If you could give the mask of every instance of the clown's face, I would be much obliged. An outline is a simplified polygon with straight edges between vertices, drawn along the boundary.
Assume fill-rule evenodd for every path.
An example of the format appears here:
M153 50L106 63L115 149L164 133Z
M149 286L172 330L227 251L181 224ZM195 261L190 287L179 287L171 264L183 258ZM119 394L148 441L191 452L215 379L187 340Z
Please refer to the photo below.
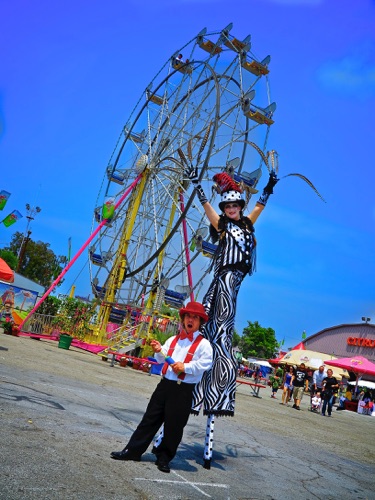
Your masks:
M231 203L226 203L224 207L224 212L225 214L229 219L238 220L240 219L240 216L241 208L239 204L235 202Z
M187 312L184 316L183 322L183 326L187 334L193 333L199 330L200 324L200 316L192 313Z

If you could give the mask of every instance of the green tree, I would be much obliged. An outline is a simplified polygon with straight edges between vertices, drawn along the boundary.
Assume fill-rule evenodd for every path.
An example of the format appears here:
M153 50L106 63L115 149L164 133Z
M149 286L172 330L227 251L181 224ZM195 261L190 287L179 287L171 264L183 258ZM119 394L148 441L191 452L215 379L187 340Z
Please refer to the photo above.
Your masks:
M235 347L239 347L241 340L241 336L236 332L238 331L234 330L233 335L232 342L232 346Z
M15 232L9 246L4 248L5 251L10 251L17 255L18 253L23 242L23 250L19 269L19 273L45 287L50 286L53 281L61 272L67 261L67 257L63 256L56 256L54 252L50 249L50 244L39 241L36 242L29 238L24 241L23 234L19 232ZM61 285L62 281L58 284Z
M275 336L275 331L271 328L267 328L261 327L257 321L253 323L248 320L248 326L243 331L239 346L245 358L253 356L264 358L270 358L275 356L278 348L278 343Z
M39 307L37 311L38 314L42 314L47 315L56 316L59 310L61 304L61 300L55 296L49 295L42 303Z
M9 266L12 270L16 269L18 264L18 260L17 255L16 255L10 250L5 249L1 249L0 252L0 258L2 258Z

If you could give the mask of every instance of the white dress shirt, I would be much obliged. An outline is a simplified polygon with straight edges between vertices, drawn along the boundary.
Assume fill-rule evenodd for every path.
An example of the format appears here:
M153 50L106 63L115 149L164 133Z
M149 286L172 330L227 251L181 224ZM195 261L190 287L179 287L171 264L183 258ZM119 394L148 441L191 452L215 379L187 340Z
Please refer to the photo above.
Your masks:
M178 341L171 356L175 362L183 362L185 370L185 377L183 381L184 383L195 384L200 381L205 371L211 368L213 355L211 344L208 340L203 338L196 349L192 359L189 363L184 363L185 359L190 347L200 332L198 331L193 334L193 342L192 342L187 338ZM155 359L160 363L164 362L165 358L168 354L169 348L174 336L168 339L162 347L161 353L154 353ZM164 378L175 381L179 380L177 374L173 372L172 368L169 365Z

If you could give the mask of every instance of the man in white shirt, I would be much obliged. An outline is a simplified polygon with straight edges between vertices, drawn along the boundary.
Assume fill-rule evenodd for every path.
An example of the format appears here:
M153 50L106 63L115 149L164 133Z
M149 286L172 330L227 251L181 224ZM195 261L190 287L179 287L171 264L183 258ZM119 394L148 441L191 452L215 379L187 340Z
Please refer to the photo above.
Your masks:
M325 370L325 366L321 365L318 370L315 370L313 376L313 388L314 394L318 392L322 393L323 387L323 381L326 376L327 378L327 374Z
M157 340L152 340L150 344L154 351L156 360L160 363L165 361L162 371L162 379L152 395L143 418L124 449L119 452L112 452L110 457L116 460L125 460L140 461L142 455L147 449L160 427L164 424L164 434L155 454L157 458L155 462L161 472L170 472L169 463L174 457L183 435L183 430L188 420L191 410L193 389L202 377L203 373L212 366L212 346L200 333L199 328L209 319L204 308L199 302L190 302L180 310L180 316L183 329L180 334L169 338L162 347Z

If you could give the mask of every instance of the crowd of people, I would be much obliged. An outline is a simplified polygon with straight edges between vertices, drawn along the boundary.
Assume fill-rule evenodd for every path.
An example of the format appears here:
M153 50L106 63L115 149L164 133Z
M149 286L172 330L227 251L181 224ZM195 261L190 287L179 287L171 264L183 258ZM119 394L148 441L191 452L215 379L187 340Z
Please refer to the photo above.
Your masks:
M342 384L334 377L332 369L328 368L322 365L314 371L306 368L306 364L302 363L298 366L286 365L273 369L268 378L263 380L271 387L271 398L277 399L278 390L282 391L280 404L290 406L290 402L293 409L300 410L300 405L304 395L308 394L310 398L309 409L324 416L331 417L334 405L338 403L337 410L341 410L345 409L345 401L363 401L363 413L371 415L374 410L375 390L362 390L358 387L351 387L350 385ZM260 374L260 367L252 369L241 364L239 370L239 377L252 377L258 381L262 378Z

